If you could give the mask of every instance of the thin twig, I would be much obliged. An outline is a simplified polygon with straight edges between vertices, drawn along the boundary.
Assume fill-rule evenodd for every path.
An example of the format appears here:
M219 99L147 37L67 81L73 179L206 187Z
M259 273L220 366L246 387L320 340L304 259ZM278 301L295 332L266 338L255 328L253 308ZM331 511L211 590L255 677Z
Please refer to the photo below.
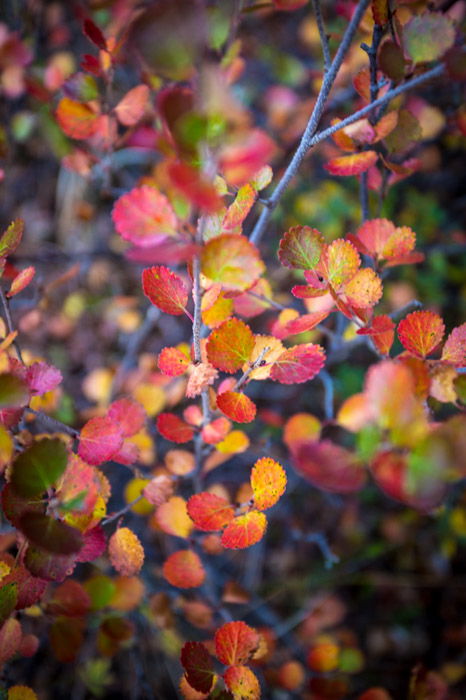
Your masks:
M315 15L319 33L322 49L324 61L324 69L326 73L329 70L331 65L331 58L329 44L329 38L325 30L320 0L312 0L312 3Z
M3 309L4 316L8 331L8 333L13 333L15 329L14 328L8 301L2 288L0 286L0 297ZM23 360L20 346L16 340L14 340L13 344L16 350L19 359L23 364Z
M324 392L324 412L326 420L332 420L334 416L334 409L333 405L334 401L334 388L333 381L331 376L326 370L322 370L318 376L323 386Z
M26 412L34 414L38 419L40 421L52 428L59 430L76 438L80 437L80 432L76 429L49 415L35 409L33 409L28 406L26 409Z
M324 78L318 97L311 115L298 147L282 177L269 200L269 206L262 211L253 229L250 240L257 245L263 234L273 211L276 207L290 182L296 174L311 144L311 140L317 129L325 107L326 101L337 76L338 72L349 49L355 33L366 10L370 0L360 0L341 42L334 59Z
M236 393L247 381L252 373L256 368L260 367L263 361L265 356L270 349L270 347L264 347L256 359L243 374L236 383L233 389Z
M144 498L144 494L142 492L139 496L132 501L128 503L121 509L105 518L101 521L101 525L107 524L113 521L126 514L132 507L138 503Z

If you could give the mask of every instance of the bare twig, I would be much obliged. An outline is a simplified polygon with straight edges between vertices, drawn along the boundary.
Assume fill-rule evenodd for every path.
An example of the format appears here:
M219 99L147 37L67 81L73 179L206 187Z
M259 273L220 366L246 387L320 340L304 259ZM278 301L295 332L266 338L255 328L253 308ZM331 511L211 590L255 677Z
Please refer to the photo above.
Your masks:
M334 410L333 406L334 398L334 387L332 378L326 370L322 370L318 376L323 386L324 392L324 412L326 420L332 420L334 416Z
M243 374L240 378L236 383L234 387L233 391L238 391L248 380L252 372L261 365L267 352L270 350L270 347L264 347L256 359Z
M324 69L326 73L329 70L331 65L331 58L329 46L329 39L327 33L326 33L322 14L322 10L320 0L312 0L312 3L315 15L320 37L324 61Z
M144 498L144 494L142 492L139 496L132 501L128 503L121 509L105 518L101 521L101 525L107 524L119 518L129 512L130 509Z
M370 0L360 0L341 42L336 55L329 69L325 75L318 97L311 115L298 147L282 177L269 200L269 206L263 210L254 227L250 239L253 243L257 244L261 238L269 221L272 212L276 207L290 182L296 174L311 145L311 140L316 131L324 110L327 99L343 61L350 47L353 38Z
M7 327L9 334L15 331L12 319L8 301L2 288L0 286L0 298ZM16 350L19 359L23 364L23 360L20 346L16 340L14 340L13 344Z
M58 430L65 433L77 438L80 436L80 432L74 428L47 414L37 410L33 409L28 406L26 409L26 412L34 414L40 422L52 429Z

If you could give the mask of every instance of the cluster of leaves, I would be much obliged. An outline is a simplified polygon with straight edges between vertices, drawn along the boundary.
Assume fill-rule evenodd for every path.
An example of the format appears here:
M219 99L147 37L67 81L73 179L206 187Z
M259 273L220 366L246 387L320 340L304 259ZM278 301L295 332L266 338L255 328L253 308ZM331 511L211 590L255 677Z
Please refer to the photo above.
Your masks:
M141 298L150 302L147 318L176 317L180 330L171 344L157 346L157 359L140 357L137 369L98 370L85 380L85 394L98 405L82 410L79 430L50 416L63 387L60 369L23 351L10 314L10 300L34 283L35 267L16 268L14 262L23 232L23 222L17 218L0 237L3 321L0 348L0 456L2 517L9 528L0 538L0 667L18 655L32 657L42 643L24 621L31 610L50 619L49 642L58 662L75 661L92 633L99 655L109 659L137 640L136 612L166 632L164 644L181 652L180 692L184 698L260 698L262 686L319 699L345 697L349 683L331 675L359 673L363 657L353 636L323 634L345 615L337 598L324 599L320 613L306 612L301 650L278 648L273 627L256 629L233 617L222 603L244 604L253 594L230 580L218 591L236 555L264 540L268 523L265 511L275 506L294 538L300 517L288 508L287 480L345 496L362 491L370 475L382 493L419 513L437 514L452 487L466 477L464 405L465 401L466 323L447 331L441 314L427 309L398 313L387 308L383 287L393 268L422 263L413 228L363 210L363 224L343 238L296 222L280 237L276 259L269 265L260 243L262 220L270 221L294 159L269 199L266 192L274 177L271 165L287 144L286 129L275 138L256 124L235 90L246 63L235 35L242 15L302 10L306 0L277 0L239 4L233 14L204 2L167 1L139 9L129 2L114 3L105 32L87 16L80 26L94 53L83 55L78 70L58 54L29 74L33 56L18 36L0 28L1 88L10 99L24 94L48 107L50 121L66 143L63 167L112 197L113 244L131 266L142 266ZM364 47L369 61L351 80L357 95L349 123L335 117L328 131L343 156L327 145L325 168L331 175L358 176L363 209L368 209L369 191L378 193L381 208L388 188L421 168L411 151L429 124L428 104L419 98L403 98L405 86L440 68L455 80L464 75L457 22L443 11L420 3L361 0L337 11L373 43ZM338 353L347 361L353 347L363 348L370 356L362 390L339 402L335 416L332 393L314 413L267 409L264 405L275 390L297 402L299 387L318 377L326 388ZM420 668L412 676L411 699L445 697L447 684L441 676ZM148 151L157 165L135 177L119 163ZM199 641L182 642L173 621L175 611L198 630ZM84 676L90 688L97 673L96 695L101 694L110 674L88 662ZM122 78L127 52L136 54L137 84L129 89ZM122 509L112 512L111 497L120 505L118 464L131 471ZM321 96L326 97L338 73L339 51L322 76ZM288 94L290 108L274 118L295 133L293 97ZM147 530L161 547L156 566L148 566ZM316 24L327 63L330 50L318 1ZM390 694L380 687L361 692L358 700L386 700ZM29 687L9 687L8 700L37 697ZM221 469L231 461L237 473L231 485ZM136 328L131 360L137 364L138 336L146 321ZM80 563L93 566L83 582L68 577L81 574ZM274 438L266 440L254 427L256 417ZM331 565L327 542L316 539ZM254 216L256 205L264 208L257 221ZM464 134L464 118L454 127Z

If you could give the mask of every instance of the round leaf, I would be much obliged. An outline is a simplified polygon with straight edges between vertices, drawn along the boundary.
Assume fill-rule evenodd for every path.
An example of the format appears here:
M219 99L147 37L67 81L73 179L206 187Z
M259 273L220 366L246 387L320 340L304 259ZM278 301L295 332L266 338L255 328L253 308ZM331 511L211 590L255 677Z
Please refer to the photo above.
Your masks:
M270 458L265 457L256 461L251 473L250 481L254 497L254 505L260 510L264 510L273 506L283 494L285 490L287 480L285 471L279 463Z

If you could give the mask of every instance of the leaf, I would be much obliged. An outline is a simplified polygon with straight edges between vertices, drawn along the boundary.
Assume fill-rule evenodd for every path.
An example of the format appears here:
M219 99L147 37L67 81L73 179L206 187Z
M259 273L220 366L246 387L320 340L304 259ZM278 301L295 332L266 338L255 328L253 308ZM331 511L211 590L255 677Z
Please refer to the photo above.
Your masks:
M163 242L167 236L172 236L176 233L177 221L173 208L166 197L154 187L145 185L133 189L123 195L116 201L112 211L112 219L117 231L122 238L131 242L140 247L147 248Z
M381 315L373 317L370 327L362 328L357 331L357 335L369 335L371 338L379 353L387 356L393 344L395 332L394 331L395 325L391 318L387 315Z
M418 119L407 109L401 109L398 113L398 122L396 126L385 139L385 144L389 154L394 153L402 153L413 146L412 145L422 139L422 130ZM384 163L388 168L388 163L384 159ZM390 164L391 169L394 169L394 165Z
M209 214L213 214L223 207L223 201L216 190L215 185L211 182L203 175L202 171L184 162L173 162L168 165L167 170L168 174L173 185L176 188L188 199L191 204Z
M296 269L312 269L317 265L324 246L324 240L322 234L316 229L305 226L294 226L287 231L281 239L278 252L278 256L281 264L289 268Z
M39 496L52 486L65 471L68 460L68 453L65 445L59 438L43 438L35 442L28 448L18 455L12 465L10 481L12 486L18 495L25 498Z
M226 499L213 493L205 492L193 495L188 501L187 506L188 512L194 523L197 528L207 532L220 530L227 526L234 517L234 508Z
M316 376L325 364L325 354L323 349L319 345L309 344L300 344L286 350L279 357L275 362L270 373L270 378L283 384L302 383L308 381Z
M84 563L91 562L103 555L106 549L107 543L105 534L101 526L97 525L84 533L84 543L82 548L79 552L76 559L77 562Z
M30 687L22 685L14 685L16 686L11 686L8 690L7 700L38 700L38 696ZM21 654L21 648L20 651Z
M455 30L451 19L442 13L426 12L421 15L412 17L403 27L403 46L406 52L414 63L420 63L433 61L439 58L453 45L455 38Z
M142 282L144 294L148 297L152 304L156 306L166 313L173 315L180 315L186 312L186 306L188 299L188 291L182 279L168 268L163 266L156 266L145 269L142 274Z
M368 308L376 305L382 296L382 283L380 278L372 268L365 268L357 271L353 278L345 285L344 292L348 303L357 308Z
M123 444L123 436L118 425L110 417L101 417L97 416L89 420L82 428L80 434L78 453L81 458L90 465L99 465L109 460L116 454Z
M371 7L373 19L375 24L380 26L384 26L388 22L389 18L389 0L371 0Z
M236 422L243 423L248 423L254 420L256 413L256 406L250 398L241 392L227 391L217 395L217 406L223 413Z
M190 367L189 377L186 389L186 396L189 398L193 398L202 394L202 392L215 382L218 376L218 371L208 362L200 362Z
M24 561L25 565L30 573L47 581L52 581L61 582L73 572L76 561L76 554L59 555L46 551L29 543Z
M270 375L273 364L280 356L284 352L285 348L281 341L273 336L257 334L254 338L254 347L249 360L243 367L243 371L247 371L251 369L251 365L255 364L261 355L262 361L250 372L249 379L257 380L261 381L267 379Z
M100 49L105 51L107 48L107 43L105 38L102 32L98 26L90 19L86 18L83 24L83 32L92 43Z
M214 639L215 649L215 653L219 661L226 665L244 664L249 661L259 646L260 640L260 636L257 631L241 621L232 621L223 625L216 631Z
M68 97L63 97L59 102L56 111L57 122L64 133L68 136L74 139L87 139L94 135L98 130L100 121L100 115L91 107L83 102L79 102Z
M226 372L233 373L242 367L244 363L248 361L254 347L254 336L249 326L239 319L233 318L227 320L211 333L207 341L206 349L208 358L212 365L218 369Z
M157 418L156 426L159 433L168 440L179 444L187 442L193 439L195 429L173 413L161 413Z
M247 216L255 202L257 195L257 191L249 184L244 184L238 191L235 200L228 208L222 222L222 233L241 233L241 225Z
M14 656L18 649L22 638L22 631L20 623L15 618L9 618L0 628L0 666L3 667L4 663Z
M313 329L329 316L330 311L321 311L302 315L287 321L283 325L281 322L281 318L273 325L272 330L273 334L278 338L282 340L290 336L303 333Z
M441 360L457 367L461 367L466 366L466 323L463 324L453 329L445 342L442 352Z
M255 544L263 538L267 525L267 520L263 513L256 511L251 511L247 513L236 517L228 524L222 535L221 540L224 547L234 549L239 549L246 548Z
M76 529L63 522L41 513L27 512L22 515L19 524L19 528L30 541L47 552L60 555L67 555L76 553L81 549L83 542L81 533Z
M285 424L283 434L283 441L292 453L302 441L318 440L322 427L321 423L317 417L309 413L302 412L292 415Z
M254 497L254 504L257 509L262 510L270 508L278 501L285 491L287 481L286 474L282 466L277 462L271 458L263 457L256 461L251 473L250 481Z
M79 582L69 579L54 590L52 598L47 602L47 613L55 616L62 615L70 617L80 617L86 615L91 608L91 599L87 592Z
M186 679L190 686L201 693L209 693L212 687L215 675L212 659L204 644L200 642L186 642L182 647L180 660L186 674Z
M378 260L388 260L392 258L404 257L413 251L416 241L416 234L408 227L401 227L395 228L394 224L386 219L373 219L366 221L358 230L356 239L352 237L352 241L357 247L360 242L364 247L360 250L365 254L369 254Z
M403 52L400 46L393 41L387 40L382 45L378 54L378 60L379 66L383 73L389 78L397 82L401 81L403 79L405 71L405 61Z
M261 694L259 682L256 676L248 666L240 665L233 665L228 668L223 675L223 678L226 686L233 694L233 698L241 698L241 700L259 700Z
M13 408L25 406L29 400L29 389L25 381L13 373L0 373L0 408Z
M144 550L138 537L132 530L126 527L119 527L110 538L108 546L109 557L113 567L123 576L130 576L137 575L141 569L144 561Z
M42 598L47 586L47 581L31 575L29 571L24 566L20 565L14 567L1 581L3 585L14 583L17 588L17 598L15 608L18 610L32 606Z
M143 116L149 103L150 92L147 85L142 84L130 89L115 107L115 112L120 123L126 126L134 126Z
M61 372L55 367L44 362L35 362L27 368L26 379L30 390L33 395L41 395L56 388L61 383L63 378Z
M146 420L146 414L142 406L137 402L130 399L124 398L113 402L110 406L108 412L108 417L118 424L121 433L125 438L130 437L141 431L145 424Z
M324 164L325 169L333 175L344 176L358 175L366 171L377 162L378 154L374 151L368 150L362 152L345 156L340 156L332 159Z
M49 632L50 645L54 655L59 662L64 663L69 663L75 660L84 642L84 630L85 622L83 618L76 618L58 617L51 625Z
M206 574L200 558L194 551L188 549L176 551L167 558L163 565L163 574L166 580L173 586L180 588L195 588L201 586L205 579Z
M365 483L366 475L362 464L353 453L328 440L304 442L297 446L293 456L296 470L309 481L319 488L336 493L344 494L359 491Z
M331 287L336 291L349 282L355 274L360 264L359 254L353 244L349 241L341 239L336 239L326 249L319 265L319 271L321 271ZM312 284L310 276L305 274L306 280Z
M172 377L180 376L185 373L191 363L190 358L182 351L178 348L174 347L166 347L161 350L158 359L158 367L162 373Z
M17 603L18 593L18 588L17 584L13 582L5 583L0 579L0 631L4 623L13 611Z
M409 314L399 323L397 331L399 339L405 349L415 356L423 358L430 354L438 345L441 341L443 337L445 329L444 323L439 315L430 311L416 311Z
M232 185L241 186L249 182L268 162L272 157L275 151L275 145L271 138L261 129L253 129L242 133L234 140L223 147L220 153L219 165L227 181Z
M24 229L24 221L21 219L15 219L2 234L0 238L0 259L6 257L14 252L15 252L21 241Z
M155 516L156 521L162 531L168 534L183 538L188 538L193 528L194 524L188 514L186 502L181 496L173 496L158 507Z
M22 291L26 288L33 278L35 274L35 270L34 266L29 266L18 273L12 282L9 290L6 294L7 298L11 298Z
M223 234L208 241L202 249L201 256L201 271L210 281L220 283L225 291L243 291L252 285L257 280L264 270L264 264L260 258L258 250L245 236L234 234Z

